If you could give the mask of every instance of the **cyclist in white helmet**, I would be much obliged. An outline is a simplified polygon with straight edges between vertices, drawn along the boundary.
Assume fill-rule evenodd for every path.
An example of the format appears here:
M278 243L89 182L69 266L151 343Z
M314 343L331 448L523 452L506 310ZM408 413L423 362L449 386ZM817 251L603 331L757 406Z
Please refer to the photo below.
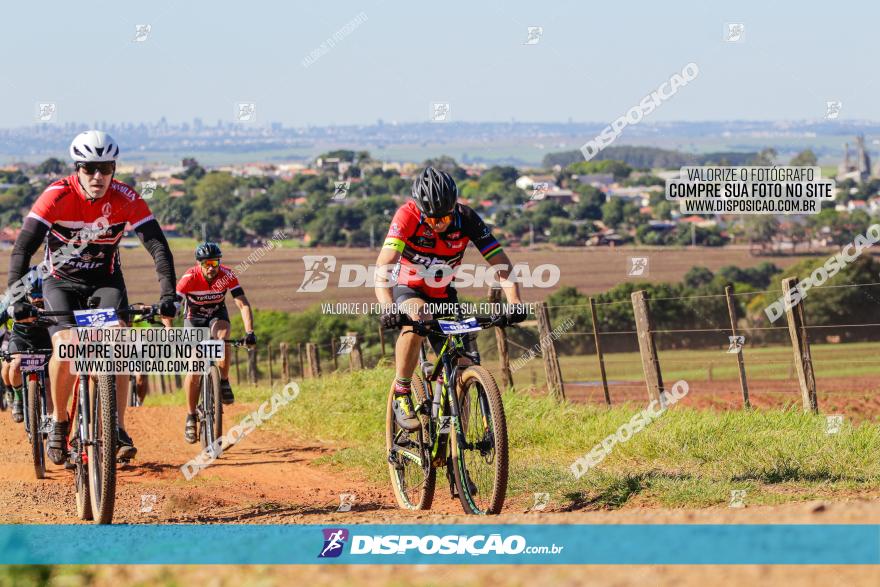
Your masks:
M11 288L26 274L33 253L45 242L47 259L72 242L82 245L82 228L97 230L71 257L55 255L50 274L43 278L44 305L48 311L69 311L85 308L88 297L99 296L101 307L123 308L129 306L117 247L128 222L153 258L161 291L160 310L163 316L172 317L176 314L175 273L172 254L160 227L146 203L133 188L113 178L120 150L117 142L105 132L91 129L76 136L70 146L70 154L76 166L76 173L50 184L36 201L25 219L11 256L8 283ZM49 370L53 400L53 426L48 440L47 453L54 464L63 464L67 455L68 416L67 409L69 397L76 378L70 371L68 362L59 360L56 352L50 361ZM117 390L119 458L130 459L137 453L132 440L125 430L126 374L117 377ZM55 347L69 339L72 320L60 318L57 325L49 329ZM13 319L22 320L33 315L34 309L21 299L14 302Z

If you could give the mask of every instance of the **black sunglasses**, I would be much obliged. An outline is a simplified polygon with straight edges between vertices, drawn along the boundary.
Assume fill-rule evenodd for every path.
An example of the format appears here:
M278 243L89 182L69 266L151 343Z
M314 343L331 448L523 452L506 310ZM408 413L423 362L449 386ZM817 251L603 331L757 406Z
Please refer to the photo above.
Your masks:
M76 166L78 170L83 170L88 175L93 175L99 171L103 175L109 175L113 173L115 169L115 162L89 162L87 163L80 163Z

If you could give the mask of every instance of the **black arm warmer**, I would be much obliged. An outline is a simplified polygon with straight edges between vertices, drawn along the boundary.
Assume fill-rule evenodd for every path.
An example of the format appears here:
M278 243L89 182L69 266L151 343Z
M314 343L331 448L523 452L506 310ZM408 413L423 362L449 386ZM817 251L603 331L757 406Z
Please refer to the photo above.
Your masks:
M10 260L7 285L12 285L28 272L31 259L42 243L49 229L45 224L28 216L24 221L22 229L15 242Z
M176 276L172 253L158 222L154 218L138 226L135 230L145 247L149 252L154 260L161 291L161 297L165 298L175 296L176 282Z

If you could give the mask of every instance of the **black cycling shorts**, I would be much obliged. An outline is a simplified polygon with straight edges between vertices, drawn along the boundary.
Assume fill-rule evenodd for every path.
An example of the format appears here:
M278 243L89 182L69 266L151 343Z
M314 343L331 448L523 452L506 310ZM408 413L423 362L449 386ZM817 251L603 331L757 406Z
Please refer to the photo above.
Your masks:
M89 297L95 296L101 299L98 307L121 309L129 306L124 280L121 274L118 274L102 284L80 284L52 277L44 279L43 284L44 306L47 311L69 311L87 309L87 301ZM72 317L54 317L58 324L49 328L49 334L53 335L58 332L75 326L75 321Z
M51 339L47 329L42 327L26 327L22 324L17 324L11 334L7 352L19 352L37 349L52 349Z
M457 290L450 285L447 289L447 298L435 298L422 291L403 285L395 285L392 289L392 294L394 302L398 307L406 301L414 298L423 300L429 304L441 304L445 305L458 303ZM428 337L429 342L436 355L440 353L439 352L446 340L446 337L441 335L432 333ZM465 342L466 351L477 351L476 340L476 333L468 333ZM453 314L441 316L436 315L432 318L455 317Z
M209 327L216 321L220 320L230 322L228 311L224 302L211 316L202 316L194 315L184 320L184 327Z

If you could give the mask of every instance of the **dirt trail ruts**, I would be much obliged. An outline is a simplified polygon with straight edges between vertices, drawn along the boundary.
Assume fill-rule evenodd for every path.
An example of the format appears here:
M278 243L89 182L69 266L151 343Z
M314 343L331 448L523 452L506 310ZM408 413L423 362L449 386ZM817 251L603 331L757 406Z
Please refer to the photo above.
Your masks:
M119 467L114 523L317 523L328 519L348 520L374 515L393 515L402 521L424 517L425 513L399 511L388 484L365 482L349 471L314 462L343 447L331 442L318 440L304 441L284 433L256 430L191 480L186 480L179 468L201 451L201 444L189 445L183 439L184 407L146 406L127 411L127 429L134 439L140 452L134 462ZM72 473L49 463L46 479L39 481L34 476L30 453L21 425L13 424L8 412L0 414L0 522L43 523L77 523ZM460 506L439 487L432 512L447 513L461 512ZM235 421L258 405L235 405L227 409L226 426ZM354 494L354 501L350 511L338 512L341 494Z
M179 467L196 455L201 445L187 445L183 439L184 407L144 406L127 412L128 428L140 450L137 460L119 468L115 523L402 523L850 523L880 523L880 502L857 500L842 502L801 502L784 505L742 508L668 509L632 506L618 511L563 512L557 511L528 512L531 496L509 499L501 516L481 518L463 515L459 502L451 500L442 471L438 476L438 486L433 509L429 512L404 512L397 507L388 482L368 482L353 472L316 461L342 448L338 443L316 439L305 441L292 434L258 429L188 482ZM22 425L13 424L8 413L0 413L0 523L77 523L72 473L50 464L46 480L35 480ZM229 423L256 406L236 404L228 410ZM355 500L350 511L337 511L342 493L354 494Z

